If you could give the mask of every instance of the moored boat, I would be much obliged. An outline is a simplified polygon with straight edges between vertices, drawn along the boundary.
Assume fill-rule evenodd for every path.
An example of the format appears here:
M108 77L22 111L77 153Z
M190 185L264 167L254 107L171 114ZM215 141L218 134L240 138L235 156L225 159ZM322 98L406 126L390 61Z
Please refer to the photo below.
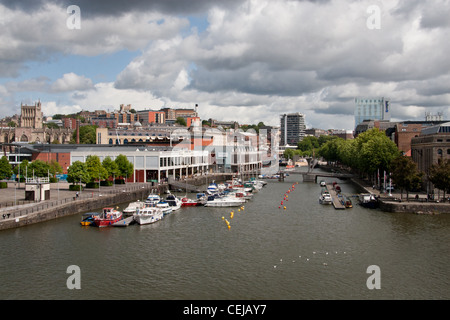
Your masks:
M90 212L82 215L82 218L80 224L83 226L89 226L94 225L94 218L99 214L95 212Z
M141 208L144 206L144 202L142 202L138 200L139 201L129 203L129 204L123 211L123 215L126 216L132 216L135 212L136 214L137 209Z
M94 217L94 224L98 227L104 227L109 226L123 218L122 217L122 212L118 211L111 207L109 208L103 208L102 212L98 215Z
M185 197L181 199L181 206L184 207L188 207L197 206L201 205L201 202L199 200L195 200Z
M173 212L172 207L168 204L169 203L165 201L161 201L156 204L156 207L161 209L163 213L163 215L167 215Z
M136 222L141 225L149 224L154 223L162 219L164 215L162 209L157 207L149 206L145 206L145 207L138 209L134 215L133 213L133 217Z
M323 188L319 197L319 203L322 204L332 204L332 198L330 194L326 189L327 188Z
M244 201L246 200L235 197L221 197L209 196L205 204L205 206L210 207L229 207L240 206L246 202Z
M359 201L360 205L366 208L370 208L372 209L377 208L379 204L377 199L375 195L370 193L364 193L359 195Z
M150 204L151 205L156 206L156 204L160 202L161 199L159 195L155 194L150 194L145 201L146 204Z
M166 201L171 208L173 212L181 208L182 204L181 200L179 198L172 194L170 194L166 197Z

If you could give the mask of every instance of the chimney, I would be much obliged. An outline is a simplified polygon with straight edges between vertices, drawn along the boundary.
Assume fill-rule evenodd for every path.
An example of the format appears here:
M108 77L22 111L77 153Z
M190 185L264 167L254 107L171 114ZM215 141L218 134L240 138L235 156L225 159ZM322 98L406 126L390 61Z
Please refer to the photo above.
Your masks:
M76 144L80 144L80 121L78 118L76 121Z

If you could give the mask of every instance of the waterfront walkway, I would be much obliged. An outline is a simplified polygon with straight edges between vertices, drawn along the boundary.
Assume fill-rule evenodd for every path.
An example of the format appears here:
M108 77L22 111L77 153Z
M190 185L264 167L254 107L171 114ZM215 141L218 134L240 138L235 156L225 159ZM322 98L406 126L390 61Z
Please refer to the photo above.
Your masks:
M80 192L73 191L69 190L69 183L65 182L51 183L50 199L38 202L30 201L25 201L25 184L21 183L19 189L19 185L9 181L8 188L0 190L0 224L5 221L20 218L43 210L47 210L53 208L57 208L71 203L75 205L76 203L108 197L115 194L124 193L129 193L141 189L149 189L153 188L158 191L158 186L153 187L150 183L131 183L106 187L101 186L99 189L86 189Z

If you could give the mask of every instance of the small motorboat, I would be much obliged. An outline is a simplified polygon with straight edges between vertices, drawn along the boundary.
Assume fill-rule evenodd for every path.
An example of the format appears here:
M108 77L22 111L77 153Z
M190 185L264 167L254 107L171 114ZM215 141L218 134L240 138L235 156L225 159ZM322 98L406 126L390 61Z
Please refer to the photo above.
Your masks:
M142 225L154 223L162 219L164 215L163 211L161 208L149 206L146 206L146 207L138 209L134 215L133 213L133 217L136 222L140 225Z
M94 225L94 218L99 214L95 212L90 212L82 215L82 218L80 224L83 226L89 226Z
M122 212L118 211L111 207L112 208L103 208L102 213L94 217L94 224L98 227L104 227L109 226L122 219Z
M190 199L190 198L185 197L181 199L181 206L183 207L187 207L200 206L201 204L201 202L197 200Z
M179 198L172 194L170 194L166 197L166 201L171 208L173 212L181 208L182 204L181 200Z
M123 211L123 215L126 216L132 216L135 212L136 214L137 209L145 207L144 206L144 202L142 202L138 200L139 201L129 203L129 204Z

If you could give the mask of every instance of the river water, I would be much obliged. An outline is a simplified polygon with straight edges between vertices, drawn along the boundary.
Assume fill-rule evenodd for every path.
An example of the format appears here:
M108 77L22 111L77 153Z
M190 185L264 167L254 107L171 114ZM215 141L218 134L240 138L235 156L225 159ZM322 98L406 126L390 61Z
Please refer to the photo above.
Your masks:
M230 217L231 208L182 208L154 224L144 226L134 225L124 228L108 228L82 227L79 223L81 215L75 215L47 222L0 232L0 299L115 299L119 300L142 299L162 300L245 299L295 300L304 299L450 299L450 215L423 215L390 213L362 208L354 202L354 208L336 211L332 205L318 204L319 184L302 182L301 175L291 175L283 182L271 181L239 212L234 207L234 218ZM68 289L67 280L71 275L66 269L74 264L79 267L81 289ZM350 182L340 181L343 194L357 194L357 189ZM288 194L285 210L279 207L284 194ZM369 289L367 282L380 284L379 289ZM377 272L368 271L369 266L378 266ZM222 217L231 222L229 230Z

